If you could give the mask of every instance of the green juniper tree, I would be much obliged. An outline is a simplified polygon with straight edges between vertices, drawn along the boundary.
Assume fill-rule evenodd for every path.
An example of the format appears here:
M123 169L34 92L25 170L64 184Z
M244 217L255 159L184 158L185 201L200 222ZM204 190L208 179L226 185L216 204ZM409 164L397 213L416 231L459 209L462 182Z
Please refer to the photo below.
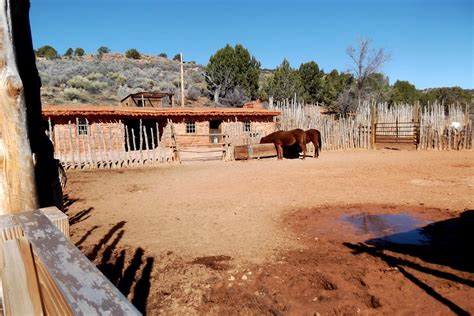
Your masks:
M206 79L208 89L212 95L215 103L220 104L222 100L230 99L227 103L235 105L242 102L247 99L255 99L258 95L258 81L260 74L260 63L250 54L248 50L238 43L235 47L228 45L218 50L215 54L211 56L204 75Z
M141 58L141 54L137 51L139 50L134 49L130 49L126 51L125 54L126 57L132 59L139 59Z
M44 57L48 59L53 59L58 58L58 54L56 50L52 46L46 45L40 48L36 51L36 55L39 57Z
M76 48L74 52L74 55L77 56L84 56L85 54L85 53L84 49L80 48Z

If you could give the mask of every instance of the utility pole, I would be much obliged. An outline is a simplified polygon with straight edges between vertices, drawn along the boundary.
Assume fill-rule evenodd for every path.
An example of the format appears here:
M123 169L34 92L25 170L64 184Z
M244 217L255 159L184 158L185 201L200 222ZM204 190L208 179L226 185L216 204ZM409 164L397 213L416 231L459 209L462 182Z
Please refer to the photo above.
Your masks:
M181 78L181 107L183 107L185 106L184 93L184 79L183 62L183 56L181 52L180 55L180 60Z

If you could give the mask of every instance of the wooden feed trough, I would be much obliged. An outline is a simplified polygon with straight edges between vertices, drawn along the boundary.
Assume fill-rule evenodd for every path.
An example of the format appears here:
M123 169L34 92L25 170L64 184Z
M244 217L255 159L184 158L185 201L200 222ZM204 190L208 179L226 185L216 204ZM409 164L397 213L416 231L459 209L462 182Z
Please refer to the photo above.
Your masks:
M268 157L273 157L277 156L276 148L274 144L250 144L248 145L242 145L234 147L234 156L235 160L248 160L256 158L258 159Z

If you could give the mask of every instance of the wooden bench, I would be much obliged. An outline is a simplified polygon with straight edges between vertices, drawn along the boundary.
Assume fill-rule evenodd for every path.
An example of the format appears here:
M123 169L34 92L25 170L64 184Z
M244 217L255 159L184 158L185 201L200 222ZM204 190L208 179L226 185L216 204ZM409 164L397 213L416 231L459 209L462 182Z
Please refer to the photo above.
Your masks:
M0 229L1 233L0 248L0 291L3 314L8 315L140 315L139 311L114 286L68 239L69 227L67 216L54 207L0 216Z

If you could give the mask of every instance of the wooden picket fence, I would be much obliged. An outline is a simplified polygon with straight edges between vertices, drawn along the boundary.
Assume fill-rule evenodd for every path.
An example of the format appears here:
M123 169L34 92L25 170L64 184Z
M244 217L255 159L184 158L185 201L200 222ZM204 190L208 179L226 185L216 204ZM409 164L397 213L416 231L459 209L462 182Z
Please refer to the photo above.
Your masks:
M233 146L242 144L259 142L262 132L248 132L242 131L241 121L234 124L226 124L222 134L193 134L179 135L175 132L173 122L169 120L163 129L161 136L158 124L152 128L140 124L139 128L131 128L119 121L89 124L87 118L79 129L79 120L55 127L49 119L48 135L55 148L55 158L59 160L65 169L107 169L157 165L169 162L218 160L233 160ZM185 145L180 144L182 138L193 138L197 140L196 144L189 144ZM213 137L218 137L221 141L214 143L203 141Z
M280 102L270 106L271 109L281 111L281 116L277 118L277 129L284 130L299 128L306 129L315 128L321 131L322 136L323 150L366 149L374 148L377 137L382 140L396 137L400 142L411 141L418 150L432 149L441 150L467 150L473 148L473 133L472 122L469 116L469 108L458 104L447 107L440 104L432 104L422 109L418 104L412 105L405 104L390 106L386 103L374 104L367 103L362 105L355 114L342 118L338 118L334 115L324 114L324 107L319 105L305 105L291 100L284 102Z
M317 105L305 105L295 102L272 104L271 109L278 110L282 114L275 119L275 130L288 130L298 128L320 130L322 137L322 150L373 149L377 141L411 142L420 150L467 150L473 148L473 129L467 108L460 105L453 105L447 108L439 104L434 104L422 109L417 105L405 105L389 106L385 104L365 104L353 115L339 118L334 115L324 114L324 107ZM55 148L55 157L61 161L65 169L123 168L161 164L167 162L182 161L180 151L185 155L184 160L207 160L212 159L233 160L234 146L256 144L266 134L260 130L243 131L241 122L225 122L221 137L226 141L204 146L191 146L180 148L178 140L180 136L175 134L171 120L162 130L162 136L158 124L152 127L140 125L136 128L128 127L120 121L90 124L86 119L84 125L79 129L79 121L62 125L55 129L49 119L48 134ZM207 138L217 135L207 134L195 136ZM314 152L313 146L309 144L309 153Z
M467 150L473 148L473 130L472 121L469 117L469 108L458 105L453 105L447 108L439 104L435 104L430 107L423 109L421 113L420 124L420 134L419 149L434 150Z
M77 130L77 126L69 122L53 132L53 127L50 120L48 120L49 124L48 135L54 146L55 150L55 158L59 159L65 169L85 169L108 168L120 168L151 165L174 161L176 158L173 146L164 146L160 141L158 124L155 128L149 128L141 125L139 129L129 128L120 121L110 124L90 124L86 119L86 123L82 128L82 133Z
M289 130L299 128L306 130L311 129L317 129L321 132L322 140L322 150L333 150L356 149L360 148L365 149L371 148L371 111L359 111L357 115L344 118L338 118L334 115L330 115L324 114L325 107L318 105L305 105L292 101L284 103L278 103L270 107L282 113L277 119L276 125L278 130ZM310 146L309 151L315 150Z

